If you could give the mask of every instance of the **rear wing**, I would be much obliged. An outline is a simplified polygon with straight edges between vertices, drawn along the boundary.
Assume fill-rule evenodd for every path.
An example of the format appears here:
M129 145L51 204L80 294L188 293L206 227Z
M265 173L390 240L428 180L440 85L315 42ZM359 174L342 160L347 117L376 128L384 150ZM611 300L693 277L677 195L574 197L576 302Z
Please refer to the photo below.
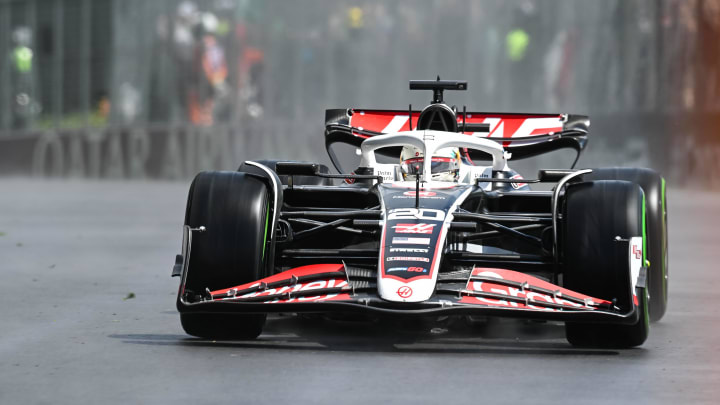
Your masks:
M579 115L469 112L458 112L456 117L457 121L457 132L472 136L489 138L502 144L506 151L512 154L512 160L528 158L559 149L568 148L575 150L577 154L573 168L587 143L587 138L590 122L587 116ZM402 131L415 130L421 115L420 111L345 109L326 109L325 126L326 147L335 167L341 172L339 163L330 146L339 142L359 147L363 140L374 136ZM400 147L377 151L388 156L400 156ZM470 160L483 160L482 152L470 150L467 156Z

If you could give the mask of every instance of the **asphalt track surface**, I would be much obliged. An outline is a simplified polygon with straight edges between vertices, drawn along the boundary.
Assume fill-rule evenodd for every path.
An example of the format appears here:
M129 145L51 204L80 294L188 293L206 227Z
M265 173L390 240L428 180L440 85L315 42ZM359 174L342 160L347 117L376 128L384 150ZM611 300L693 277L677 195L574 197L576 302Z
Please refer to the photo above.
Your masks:
M217 403L378 403L478 404L483 403L717 403L720 392L720 238L720 194L685 192L670 188L670 307L665 319L653 326L649 340L640 348L629 350L590 350L573 348L565 342L562 325L499 322L471 327L460 321L450 325L366 323L299 319L293 316L272 317L263 335L256 341L216 342L189 337L182 332L174 305L178 280L170 278L171 264L179 249L187 183L80 182L0 179L0 403Z

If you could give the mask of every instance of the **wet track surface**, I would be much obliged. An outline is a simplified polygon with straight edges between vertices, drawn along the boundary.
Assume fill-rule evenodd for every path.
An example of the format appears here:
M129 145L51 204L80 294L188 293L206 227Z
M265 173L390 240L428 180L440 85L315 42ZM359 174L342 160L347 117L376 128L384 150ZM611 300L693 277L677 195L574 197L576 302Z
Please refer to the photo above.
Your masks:
M190 400L208 403L537 403L562 402L595 403L716 403L720 389L720 237L720 194L695 193L691 196L670 188L670 308L662 322L654 324L647 343L633 350L578 350L566 344L562 325L499 321L486 325L366 323L274 316L256 341L213 342L184 335L174 305L178 280L169 278L174 256L179 250L187 183L73 182L0 179L0 403L167 403Z

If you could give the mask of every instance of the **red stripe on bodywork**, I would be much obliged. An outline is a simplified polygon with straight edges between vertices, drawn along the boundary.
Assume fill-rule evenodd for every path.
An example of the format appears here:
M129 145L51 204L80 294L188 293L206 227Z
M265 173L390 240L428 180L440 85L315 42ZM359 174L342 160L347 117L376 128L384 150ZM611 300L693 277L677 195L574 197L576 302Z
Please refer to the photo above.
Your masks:
M298 277L322 273L342 271L344 268L344 264L315 264L298 267L288 270L271 276L244 284L228 288L215 291L212 292L213 295L224 294L233 289L242 290L262 282L269 283L290 278L294 276Z
M307 281L259 290L255 290L246 294L238 295L232 294L226 297L216 298L214 300L240 300L250 298L255 299L267 297L266 303L270 304L277 303L292 303L331 301L345 301L350 299L350 295L346 292L329 294L320 293L315 296L305 295L297 297L287 298L287 294L300 291L307 292L329 288L348 288L347 276L343 277L332 276L330 277ZM224 295L234 289L240 291L253 288L263 283L271 283L275 281L288 280L294 277L310 276L316 274L337 272L345 269L343 264L316 264L296 268L259 280L228 289L218 290L210 293L215 297Z
M467 290L497 294L511 297L528 298L528 305L521 303L491 298L485 298L473 296L464 296L460 301L469 304L477 304L498 307L551 311L557 310L552 308L544 308L532 305L533 301L540 303L544 302L562 305L571 308L583 308L589 310L595 310L598 304L608 305L612 302L596 298L560 287L536 277L510 270L494 268L473 268L472 276L483 276L521 283L527 283L528 286L537 287L557 292L556 296L516 288L488 281L470 281L467 286ZM571 296L575 298L591 300L595 306L587 306L563 299L562 296Z
M560 114L520 114L498 113L468 113L465 122L473 124L484 123L486 119L499 120L495 127L490 129L494 132L486 136L512 138L521 125L527 120L549 118L561 118ZM397 116L407 117L408 113L399 111L367 110L355 110L352 116L350 116L350 126L376 132L382 132L393 119ZM563 129L561 124L556 127L543 128L538 130L533 130L528 136L560 131ZM419 112L413 112L412 117L413 126L417 123L420 115ZM461 130L463 119L462 114L458 114L457 118L459 127ZM502 134L493 133L504 123ZM406 125L399 130L404 131L411 129ZM368 138L368 136L355 133L355 135L364 138ZM473 132L465 132L465 134L471 135Z
M387 127L396 116L403 116L407 117L407 113L401 113L397 111L370 111L356 110L350 118L350 125L353 127L371 131L380 132ZM419 117L419 113L412 113L412 120L413 124L416 124ZM410 129L407 124L400 129L400 131L410 130ZM362 136L357 134L355 135Z

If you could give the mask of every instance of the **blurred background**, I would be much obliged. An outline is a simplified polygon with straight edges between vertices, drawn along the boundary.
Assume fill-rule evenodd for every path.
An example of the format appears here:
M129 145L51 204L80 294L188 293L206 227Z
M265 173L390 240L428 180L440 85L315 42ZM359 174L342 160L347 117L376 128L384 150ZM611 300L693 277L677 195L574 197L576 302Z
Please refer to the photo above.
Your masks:
M324 109L352 107L406 109L410 102L419 110L430 101L430 92L409 92L409 79L466 79L470 90L445 94L447 102L476 111L588 113L592 122L589 148L578 166L618 165L655 167L676 184L720 188L720 40L720 0L569 1L351 0L0 0L0 174L63 177L188 179L202 169L234 169L244 159L281 158L328 162L323 142Z

